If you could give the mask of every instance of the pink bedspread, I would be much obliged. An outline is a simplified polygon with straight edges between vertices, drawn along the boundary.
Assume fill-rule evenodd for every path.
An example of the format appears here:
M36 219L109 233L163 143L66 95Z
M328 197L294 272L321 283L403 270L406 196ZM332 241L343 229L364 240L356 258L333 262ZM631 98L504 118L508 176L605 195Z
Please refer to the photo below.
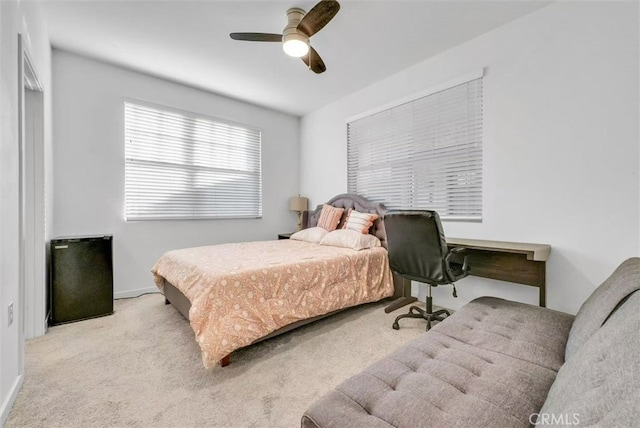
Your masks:
M204 366L208 368L233 351L249 344L288 324L341 309L382 299L393 294L393 285L388 263L387 251L381 247L359 251L292 240L279 240L228 244L169 251L162 256L152 270L156 285L163 290L163 278L180 290L191 301L190 322L201 349Z

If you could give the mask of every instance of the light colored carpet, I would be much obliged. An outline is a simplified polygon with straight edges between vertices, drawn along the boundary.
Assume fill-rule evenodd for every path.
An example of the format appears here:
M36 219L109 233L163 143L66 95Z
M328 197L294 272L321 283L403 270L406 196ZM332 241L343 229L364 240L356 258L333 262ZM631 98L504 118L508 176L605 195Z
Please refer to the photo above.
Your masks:
M342 381L424 331L425 321L411 319L403 320L399 332L390 328L395 316L405 312L406 307L389 314L384 313L385 302L374 303L349 310L236 352L229 367L204 370L193 332L185 319L159 295L146 295L135 299L116 301L114 315L50 328L47 335L26 341L25 380L5 427L299 427L302 414L315 399Z

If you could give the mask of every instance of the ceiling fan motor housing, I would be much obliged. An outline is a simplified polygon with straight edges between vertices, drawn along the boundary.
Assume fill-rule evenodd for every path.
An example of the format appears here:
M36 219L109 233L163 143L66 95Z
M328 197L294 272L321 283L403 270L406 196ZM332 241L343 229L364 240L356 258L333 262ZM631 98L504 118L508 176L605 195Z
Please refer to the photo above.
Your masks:
M299 8L291 8L287 10L287 14L288 22L286 26L283 31L283 38L282 36L283 47L290 41L295 41L304 43L308 47L310 43L309 41L309 37L297 29L299 23L305 15L306 13L303 9ZM284 48L287 53L291 54ZM303 55L307 53L304 51ZM295 55L298 56L303 56L301 55Z

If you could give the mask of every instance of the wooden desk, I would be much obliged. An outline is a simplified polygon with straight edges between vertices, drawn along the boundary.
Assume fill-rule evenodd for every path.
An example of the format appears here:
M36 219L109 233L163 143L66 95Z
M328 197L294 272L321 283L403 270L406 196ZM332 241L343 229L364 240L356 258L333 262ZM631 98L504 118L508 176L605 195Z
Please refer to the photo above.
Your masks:
M539 288L539 306L546 307L546 263L551 250L551 245L495 241L453 238L447 238L448 247L464 247L468 249L468 262L471 269L470 275L532 286Z
M546 307L546 263L551 250L551 245L496 241L454 238L447 238L447 243L450 248L459 247L467 248L471 276L475 276L516 283L537 287L539 291L539 306ZM393 296L398 298L384 309L387 313L413 302L417 299L411 296L411 281L400 277L394 274L394 280L397 294L399 289L403 291L401 295Z

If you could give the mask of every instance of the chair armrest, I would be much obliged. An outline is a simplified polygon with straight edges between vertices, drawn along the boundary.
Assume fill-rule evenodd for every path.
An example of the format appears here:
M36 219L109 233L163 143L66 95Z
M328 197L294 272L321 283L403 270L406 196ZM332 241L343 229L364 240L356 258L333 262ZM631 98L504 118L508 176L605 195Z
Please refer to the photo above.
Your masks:
M467 276L470 269L468 265L468 261L467 248L463 247L455 247L450 250L445 257L446 268L451 280L455 281L464 277ZM462 271L459 275L455 275L450 266L450 264L452 257L460 257L461 255L463 258L462 267Z
M466 253L467 249L468 248L462 247L455 247L449 250L449 254L461 254Z

